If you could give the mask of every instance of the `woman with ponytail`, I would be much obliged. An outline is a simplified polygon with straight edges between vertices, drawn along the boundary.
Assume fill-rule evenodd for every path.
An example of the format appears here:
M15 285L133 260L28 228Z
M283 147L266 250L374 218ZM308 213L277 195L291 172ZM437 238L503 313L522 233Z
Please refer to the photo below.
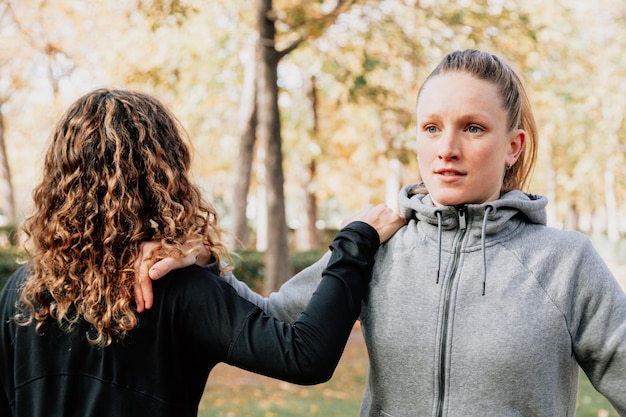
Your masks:
M373 275L360 317L369 356L369 371L360 416L451 416L575 416L579 367L585 372L596 389L611 402L620 415L626 416L626 295L588 239L578 232L557 230L546 225L546 198L525 191L537 156L537 131L530 103L520 77L500 58L485 51L467 50L448 53L420 87L416 107L417 140L416 147L422 181L405 186L400 193L401 213L409 223L377 251ZM291 279L276 293L263 300L249 292L245 295L273 315L287 321L294 319L318 283L328 256ZM165 262L153 266L153 276L173 266ZM248 290L233 278L230 283L244 295Z

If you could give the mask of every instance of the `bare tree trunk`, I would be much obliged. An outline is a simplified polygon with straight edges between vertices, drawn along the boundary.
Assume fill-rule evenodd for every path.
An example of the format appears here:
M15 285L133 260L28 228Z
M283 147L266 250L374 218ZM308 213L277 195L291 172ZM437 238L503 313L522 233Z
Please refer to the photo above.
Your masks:
M0 103L0 196L2 199L2 207L8 224L15 224L16 220L16 215L15 202L10 169L6 152L5 135L4 115L2 111L2 106Z
M258 135L266 150L265 157L265 166L267 178L268 244L265 261L265 289L266 293L277 290L291 275L291 265L289 253L284 193L284 179L282 163L281 134L280 118L278 102L277 68L279 59L279 55L275 48L275 27L272 18L272 0L259 0L258 18L260 54L260 58L258 62L257 95Z
M240 143L239 152L234 169L233 188L231 192L231 208L233 215L233 221L232 230L235 248L247 248L249 244L247 213L247 199L250 187L252 167L256 137L257 118L256 103L256 58L253 53L249 60L244 63L244 80L240 110Z
M623 126L626 109L626 89L623 84L623 78L615 68L605 64L613 61L622 55L621 51L616 53L620 49L608 48L602 48L599 52L598 80L596 88L599 93L598 97L601 101L601 120L598 128L606 143L600 146L607 152L604 156L604 200L606 205L607 237L611 243L617 243L620 238L620 210L616 185L616 178L619 178L619 167L622 166L620 152L620 130ZM612 17L604 14L594 14L589 17L595 29L592 35L599 45L613 44L615 33L605 29L612 24Z
M610 242L616 243L620 237L620 228L619 205L616 190L615 173L619 164L615 161L619 156L620 139L618 134L620 127L623 123L626 106L626 99L620 94L615 95L611 101L611 96L608 92L603 99L602 114L602 125L605 129L606 153L604 160L604 198L606 206L607 220L607 236ZM607 87L607 92L611 90Z
M568 209L565 215L564 223L563 228L567 230L577 230L579 222L579 215L578 208L576 202L576 195L571 191L566 197L568 200Z
M399 192L402 185L403 169L401 162L396 158L391 158L388 162L388 172L386 180L386 196L385 201L387 206L398 212L399 212Z
M607 236L610 242L615 243L619 240L620 235L619 230L618 204L615 189L615 175L612 160L605 162L604 173L605 199L607 214Z
M256 204L257 204L255 224L256 238L255 247L258 252L266 252L268 247L268 229L267 198L267 191L266 180L267 178L265 164L265 150L264 146L259 146L257 153L257 159L254 165L257 181L257 191Z
M306 215L306 224L308 243L307 250L321 247L321 238L317 227L318 207L316 192L314 185L317 173L317 166L315 156L311 155L307 170L307 183L305 187L306 193L305 201L306 207L305 211ZM307 91L307 96L309 105L311 125L309 132L310 139L315 141L318 134L318 107L316 80L314 76L311 76Z
M317 172L316 163L315 159L311 159L307 168L308 172L307 174L308 182L306 189L305 204L307 239L307 245L304 249L309 250L319 248L322 246L320 233L317 227L318 207L317 197L315 191L310 188L315 179Z

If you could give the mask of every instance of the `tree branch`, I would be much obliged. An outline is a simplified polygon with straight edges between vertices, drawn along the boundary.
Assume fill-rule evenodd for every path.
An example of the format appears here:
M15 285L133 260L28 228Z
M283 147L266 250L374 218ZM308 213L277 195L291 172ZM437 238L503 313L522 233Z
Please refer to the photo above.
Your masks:
M279 51L277 51L277 59L280 61L283 57L287 55L294 50L307 39L304 35L300 34L297 39L296 39L290 43L287 47Z
M306 27L314 26L320 23L328 24L336 20L339 15L349 9L352 5L357 4L360 0L337 0L335 7L329 12L317 18L307 20L307 21L295 26L290 25L275 14L271 14L274 21L285 25L292 31L296 32L300 29L305 28L302 32L298 34L297 38L291 42L284 49L277 51L279 61L280 60L298 47L298 46L312 37L311 30L306 30Z

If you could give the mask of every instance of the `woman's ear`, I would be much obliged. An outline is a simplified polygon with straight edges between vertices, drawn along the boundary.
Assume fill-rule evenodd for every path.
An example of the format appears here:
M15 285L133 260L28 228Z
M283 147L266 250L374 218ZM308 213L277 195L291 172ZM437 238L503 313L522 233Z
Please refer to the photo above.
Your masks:
M515 129L510 133L509 140L509 147L506 161L506 165L510 167L510 166L514 165L519 158L524 148L526 136L526 132L522 129Z

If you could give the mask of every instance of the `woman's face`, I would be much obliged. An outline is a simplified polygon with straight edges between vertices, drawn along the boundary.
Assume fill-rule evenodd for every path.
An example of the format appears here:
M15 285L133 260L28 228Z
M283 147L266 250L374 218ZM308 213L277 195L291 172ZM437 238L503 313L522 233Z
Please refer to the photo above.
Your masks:
M461 72L440 75L431 79L423 86L417 105L417 152L421 176L435 205L479 204L495 200L499 198L506 166L512 166L517 160L522 150L526 133L520 129L508 130L507 112L503 109L495 84Z

